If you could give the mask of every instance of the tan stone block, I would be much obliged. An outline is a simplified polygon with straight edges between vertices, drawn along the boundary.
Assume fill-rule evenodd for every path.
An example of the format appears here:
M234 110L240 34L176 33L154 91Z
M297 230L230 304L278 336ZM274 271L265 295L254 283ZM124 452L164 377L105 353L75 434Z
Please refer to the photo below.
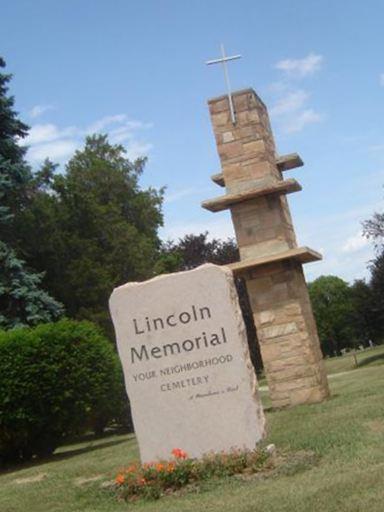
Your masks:
M220 146L219 146L218 150L220 158L224 161L227 160L232 159L238 155L240 155L242 151L242 146L241 142L237 141L233 141L227 143Z
M239 124L244 125L259 123L260 121L260 117L258 112L255 108L254 110L248 111L242 111L238 112L236 117Z
M240 254L240 258L245 260L269 255L277 254L281 252L287 251L290 247L286 240L269 240L267 241L239 248Z
M299 389L290 395L290 406L292 406L307 403L314 403L321 402L329 396L329 391L324 389L320 386L312 386L314 387Z
M307 365L303 365L296 367L290 367L276 373L275 380L279 382L283 381L289 383L283 388L286 390L295 389L299 387L306 386L309 382L313 385L318 383L318 378L314 375L313 368Z
M283 301L289 299L288 286L284 283L280 283L282 284L276 285L270 289L260 293L257 292L252 294L251 299L252 305L258 308L268 307L273 304L277 302Z
M261 153L265 154L266 148L265 144L263 140L253 140L255 141L247 142L242 144L243 148L243 152L246 154L257 154Z
M233 96L233 100L235 111L238 113L242 111L251 111L255 109L258 105L257 101L255 101L255 97L252 93L246 92L248 93L240 94L234 94Z
M264 162L268 160L268 156L267 153L263 152L253 153L246 153L242 152L238 154L239 155L233 157L229 162L232 163L242 163L240 164L247 162L251 159L255 162L259 163ZM240 142L242 141L238 141L236 142Z
M233 163L231 164L227 162L223 162L222 165L223 174L225 181L226 185L232 181L233 180L237 179L238 174L242 171L242 168L241 163Z
M275 343L273 344L269 344L263 345L262 351L262 355L264 363L264 364L268 366L269 361L272 361L281 357L281 352L279 344Z
M273 311L267 310L266 311L262 311L261 313L257 315L260 323L261 325L268 324L274 321L275 319L275 315Z
M250 139L255 140L262 140L263 129L261 125L262 124L252 124L254 125L243 126L237 127L236 132L236 137L243 141L246 140Z
M221 127L228 124L230 120L230 116L228 112L221 112L223 113L216 114L213 116L212 117L212 121L214 128L219 127Z
M224 132L222 135L222 139L223 143L226 143L234 141L235 139L234 135L232 131L227 131L229 132Z
M251 160L253 161L243 162L242 164L244 171L250 176L255 179L259 179L264 178L265 180L269 180L269 182L276 179L273 166L267 161L263 161Z
M276 325L269 327L262 328L261 331L263 338L275 338L287 335L288 334L294 333L298 331L298 328L296 323L295 322L291 322L286 324Z
M292 392L292 394L302 390L308 389L312 389L318 386L319 383L315 377L302 377L298 376L292 378L289 380L285 379L280 381L283 389L289 393Z
M214 101L209 102L209 107L210 113L211 115L223 112L224 111L228 111L229 107L228 98L222 98L222 99Z

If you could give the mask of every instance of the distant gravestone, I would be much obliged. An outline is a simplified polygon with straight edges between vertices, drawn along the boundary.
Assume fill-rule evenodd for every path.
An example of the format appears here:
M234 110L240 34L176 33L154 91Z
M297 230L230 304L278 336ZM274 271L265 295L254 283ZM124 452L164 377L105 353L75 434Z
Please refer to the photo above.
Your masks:
M231 271L208 263L194 270L161 276L142 283L129 283L115 289L110 300L110 308L115 328L119 354L123 365L126 387L130 401L142 462L169 458L173 448L182 448L192 457L199 457L208 452L242 448L253 449L263 436L265 420L257 389L257 380L250 359L245 330Z

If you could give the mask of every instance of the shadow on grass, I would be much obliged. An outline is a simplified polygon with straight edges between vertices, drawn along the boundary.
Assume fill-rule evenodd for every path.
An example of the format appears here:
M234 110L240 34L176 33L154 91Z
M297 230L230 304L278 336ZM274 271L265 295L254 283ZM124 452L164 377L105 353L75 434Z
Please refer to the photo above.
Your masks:
M87 442L95 442L110 438L110 437L123 436L127 436L127 440L135 437L134 433L126 429L120 428L106 429L102 434L96 434L91 431L76 436L70 437L66 437L60 445L57 450L61 450L67 446L72 445L79 444Z
M61 461L72 457L89 453L93 451L111 447L126 442L128 439L120 439L118 440L113 440L103 443L93 444L89 446L76 448L62 452L55 453L47 457L37 458L30 461L10 465L6 467L0 468L0 474L7 474L49 463ZM101 438L93 438L93 441L97 442Z
M362 361L358 361L358 367L366 366L367 365L378 362L379 361L383 363L384 365L384 353L382 353L363 359Z

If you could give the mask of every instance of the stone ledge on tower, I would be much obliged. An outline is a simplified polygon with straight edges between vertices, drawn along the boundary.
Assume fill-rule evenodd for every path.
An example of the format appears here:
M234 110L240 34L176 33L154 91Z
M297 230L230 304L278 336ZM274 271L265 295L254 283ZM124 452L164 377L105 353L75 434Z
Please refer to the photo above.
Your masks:
M289 170L300 167L304 165L303 161L300 156L296 153L289 154L276 157L276 164L278 168L281 172ZM218 173L211 176L211 180L216 184L223 187L225 186L224 176L223 173Z
M210 211L215 212L224 210L236 204L263 196L268 195L275 194L279 195L293 193L302 190L301 185L294 179L286 179L288 180L276 181L272 181L262 186L257 186L252 188L248 188L244 191L236 193L220 196L214 199L206 200L201 203L202 207Z
M261 257L253 258L233 263L225 266L230 268L235 275L240 275L254 268L289 259L293 259L300 262L302 264L322 260L322 255L314 250L304 246L302 247L295 248L275 254Z

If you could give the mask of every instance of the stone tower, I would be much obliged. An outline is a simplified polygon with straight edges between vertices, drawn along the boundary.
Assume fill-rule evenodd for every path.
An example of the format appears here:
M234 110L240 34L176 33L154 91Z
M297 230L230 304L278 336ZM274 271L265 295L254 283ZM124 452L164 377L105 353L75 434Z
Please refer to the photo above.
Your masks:
M303 165L297 153L278 158L266 106L251 88L232 93L237 124L232 123L227 95L212 99L208 102L218 153L221 161L222 173L211 176L214 182L226 188L226 195L202 202L203 207L214 212L230 208L240 254L240 262L231 265L233 272L245 278L273 407L280 407L321 401L330 395L315 323L302 267L303 263L322 259L320 254L306 247L298 247L286 195L302 189L295 179L283 179L284 171Z

